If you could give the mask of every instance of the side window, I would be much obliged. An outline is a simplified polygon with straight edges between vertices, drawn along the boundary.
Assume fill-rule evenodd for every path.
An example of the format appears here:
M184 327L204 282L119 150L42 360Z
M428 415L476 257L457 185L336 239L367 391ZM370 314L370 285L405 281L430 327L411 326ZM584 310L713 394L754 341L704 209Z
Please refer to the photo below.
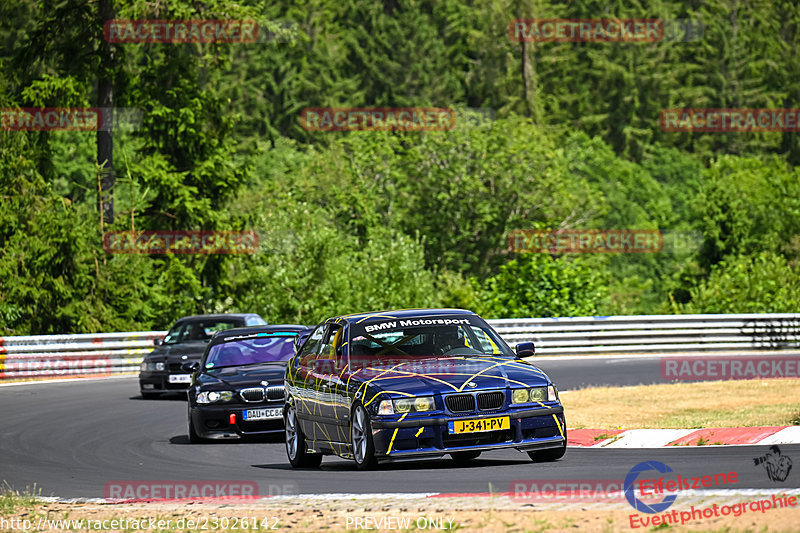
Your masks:
M311 334L304 344L297 359L300 366L307 366L315 357L322 340L326 328L326 324L321 324Z
M340 359L343 352L342 348L343 342L343 327L340 325L332 325L325 336L319 355L320 358L329 359Z
M256 316L248 316L245 320L245 325L248 326L267 325L267 322L260 317Z
M499 349L497 345L489 336L485 331L478 327L474 326L470 326L471 331L475 339L477 339L478 345L473 347L487 354L498 354L502 353Z

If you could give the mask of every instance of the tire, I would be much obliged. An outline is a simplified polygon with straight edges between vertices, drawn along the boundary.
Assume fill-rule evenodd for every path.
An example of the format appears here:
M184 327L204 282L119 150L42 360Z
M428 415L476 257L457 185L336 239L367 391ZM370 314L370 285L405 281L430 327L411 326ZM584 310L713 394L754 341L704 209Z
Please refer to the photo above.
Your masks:
M191 411L189 411L188 422L188 432L189 442L192 444L198 444L203 443L207 440L199 436L196 430L191 416Z
M551 462L562 458L566 452L566 442L564 445L558 448L539 451L531 451L527 452L531 460L535 462Z
M353 412L351 427L351 443L354 461L359 470L368 470L372 469L377 465L370 421L369 416L363 406L358 403Z
M481 451L463 451L459 452L454 452L450 454L453 461L459 464L464 464L469 462L475 459L481 455Z
M287 455L290 463L293 468L298 468L319 467L322 460L322 455L308 453L305 437L297 420L296 411L294 404L289 403L284 411L285 439Z

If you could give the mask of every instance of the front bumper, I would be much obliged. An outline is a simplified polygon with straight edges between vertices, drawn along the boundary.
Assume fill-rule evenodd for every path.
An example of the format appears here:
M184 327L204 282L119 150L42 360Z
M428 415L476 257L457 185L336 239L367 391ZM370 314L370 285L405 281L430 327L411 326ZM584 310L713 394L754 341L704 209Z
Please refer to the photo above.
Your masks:
M249 421L244 420L243 412L247 410L260 409L278 409L283 413L283 401L272 401L263 403L256 403L244 405L240 404L214 404L202 405L196 404L191 406L189 415L192 419L195 429L199 436L209 439L237 439L248 436L266 435L284 432L283 418ZM234 414L234 423L231 425L231 414Z
M384 460L406 457L440 456L444 454L461 451L479 451L512 448L522 451L529 451L563 447L566 443L566 428L562 405L536 409L510 410L461 416L444 416L399 420L372 419L373 439L377 458ZM460 434L449 434L448 421L468 419L472 420L510 416L510 429Z

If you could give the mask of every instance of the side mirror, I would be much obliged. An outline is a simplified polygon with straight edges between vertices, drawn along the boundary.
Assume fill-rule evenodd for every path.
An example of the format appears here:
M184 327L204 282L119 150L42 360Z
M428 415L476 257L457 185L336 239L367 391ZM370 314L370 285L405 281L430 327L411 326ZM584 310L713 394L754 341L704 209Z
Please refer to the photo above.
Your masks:
M316 373L323 374L331 374L335 373L336 363L336 359L317 359L313 361L313 369Z
M159 346L163 344L163 339L159 338L155 338L157 339L154 339L153 343L155 346Z
M516 354L517 358L521 358L530 357L535 355L535 348L533 342L523 342L516 345Z
M181 366L182 370L193 373L197 371L200 367L200 363L197 361L191 361L189 362L183 363Z

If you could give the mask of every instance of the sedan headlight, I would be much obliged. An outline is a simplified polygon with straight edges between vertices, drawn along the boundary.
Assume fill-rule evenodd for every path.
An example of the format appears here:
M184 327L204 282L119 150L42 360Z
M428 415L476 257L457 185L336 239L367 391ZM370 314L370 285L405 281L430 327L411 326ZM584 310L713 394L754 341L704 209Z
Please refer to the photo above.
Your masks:
M546 400L547 394L546 388L542 387L535 388L530 388L530 402L541 402Z
M558 399L554 385L551 385L547 387L536 387L528 389L514 389L512 392L512 404L535 403L549 401L557 401Z
M403 398L392 400L384 400L380 402L378 409L378 415L389 415L397 413L402 414L413 412L422 412L434 410L435 406L433 397L429 396L410 398Z
M149 372L156 371L162 371L166 368L164 362L143 361L140 366L141 371Z
M529 397L529 393L527 389L516 389L512 391L512 403L526 403Z
M208 391L198 393L196 400L198 404L208 404L218 402L225 402L230 401L233 397L233 391Z
M394 409L399 413L405 413L410 412L413 404L412 400L408 398L404 398L402 399L394 400Z
M163 362L159 362L155 363L155 370L158 371L164 371L165 369L165 363Z
M418 412L430 411L434 409L434 403L432 397L419 397L414 400L414 410Z

